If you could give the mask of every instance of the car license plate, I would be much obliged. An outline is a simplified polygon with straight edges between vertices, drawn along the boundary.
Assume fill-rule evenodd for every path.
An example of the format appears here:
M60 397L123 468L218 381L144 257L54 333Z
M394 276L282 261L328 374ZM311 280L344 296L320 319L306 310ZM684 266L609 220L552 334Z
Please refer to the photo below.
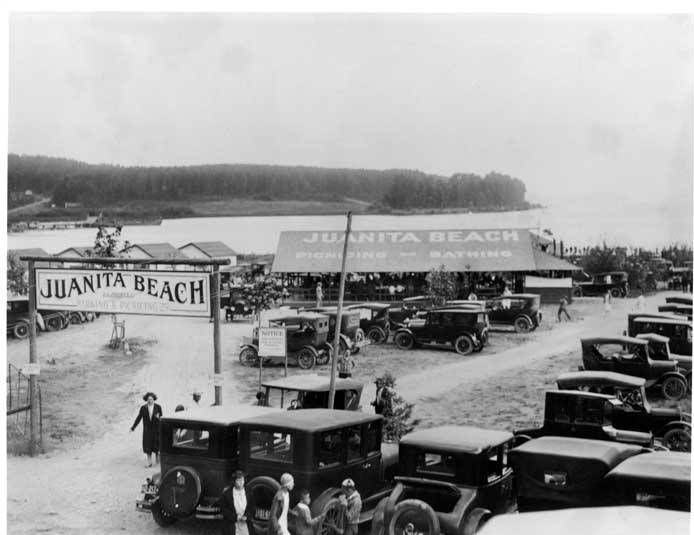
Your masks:
M256 508L255 514L255 518L259 520L269 520L269 510L266 509Z
M158 492L158 487L155 485L149 485L146 484L142 485L142 493L147 494L155 494L155 496Z

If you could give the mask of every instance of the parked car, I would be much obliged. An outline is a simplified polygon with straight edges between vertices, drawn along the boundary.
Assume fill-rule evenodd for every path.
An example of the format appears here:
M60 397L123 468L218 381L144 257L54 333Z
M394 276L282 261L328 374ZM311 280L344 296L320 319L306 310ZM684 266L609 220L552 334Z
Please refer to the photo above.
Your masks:
M557 378L557 385L560 390L579 390L613 396L622 403L612 404L611 419L615 429L637 431L651 433L668 449L676 451L691 451L691 415L684 413L678 408L652 408L646 396L645 387L646 380L640 377L634 377L612 372L594 371L565 372Z
M669 345L671 353L678 355L692 356L692 322L681 316L673 314L649 314L637 313L628 315L628 323L627 334L630 336L636 336L643 333L655 333L669 338Z
M658 508L685 511L691 511L691 454L680 452L653 452L628 458L610 471L605 477L605 485L614 503L627 505L635 504ZM669 524L668 529L673 529Z
M662 313L674 314L679 315L685 317L691 321L692 319L692 305L687 305L672 303L670 304L662 305L658 307L658 311Z
M542 320L542 314L540 310L540 295L536 294L511 294L513 295L499 297L492 299L486 301L486 307L489 317L490 324L513 325L516 332L521 333L528 332L537 328L540 324Z
M545 436L565 436L636 444L645 447L651 447L653 443L653 435L649 432L639 432L627 429L618 428L613 420L613 416L615 412L623 409L623 403L614 396L580 391L563 390L545 392L545 408L543 426L536 428L527 428L514 431L516 446L529 440Z
M346 310L359 312L360 318L360 328L365 334L366 339L373 344L381 344L387 341L390 333L390 326L389 313L390 305L381 303L361 303L346 306Z
M19 339L25 338L29 336L29 301L27 296L9 296L7 301L6 322L7 334ZM64 328L70 323L67 319L68 313L52 310L42 310L38 309L36 319L37 331L41 332L50 331L56 331Z
M657 334L649 333L644 334L638 334L636 338L647 340L649 344L649 355L654 360L675 361L682 370L688 383L689 390L691 391L692 379L692 357L683 355L673 355L670 351L669 338Z
M302 409L321 408L328 408L330 384L330 376L309 375L291 376L263 382L261 387L265 389L265 401L268 406L283 408L290 405L290 400L296 400L298 407ZM359 404L364 384L351 378L335 378L335 394L334 409L349 410L360 410Z
M261 532L265 531L273 497L278 489L281 474L289 471L295 478L295 488L290 494L290 507L298 501L300 489L310 490L312 497L311 509L313 516L326 512L325 524L339 524L341 511L336 508L342 480L348 478L353 479L364 503L359 523L370 522L375 504L390 493L392 474L397 461L397 452L386 447L382 453L382 416L355 411L347 411L320 409L305 409L263 415L243 420L240 425L240 461L248 475L247 489L256 505L254 521L258 524ZM317 526L316 533L322 533L322 526Z
M347 349L353 353L358 353L365 344L365 334L360 327L360 315L358 311L353 311L343 308L341 316L340 341L339 353L342 354ZM301 309L308 312L314 312L326 315L329 319L328 341L333 344L335 333L335 329L337 317L337 307L325 306L327 307L315 307Z
M472 534L491 516L512 511L515 507L513 488L513 473L507 462L508 452L512 445L512 433L464 426L444 426L411 432L400 440L397 473L393 490L379 502L374 513L371 530L371 535L392 534L403 534L408 523L413 523L416 533L455 535Z
M686 371L679 367L677 361L654 360L650 356L648 349L648 340L623 336L619 337L581 338L583 367L587 370L604 371L610 371L644 378L646 388L659 387L664 398L671 400L681 400L687 395L688 383L685 375Z
M328 342L328 319L326 315L310 312L303 312L298 314L279 317L269 321L270 326L287 328L287 360L292 365L297 365L303 369L311 369L317 364L324 364L329 361L332 349ZM259 334L256 326L253 331L252 340L245 339L241 346L239 357L240 362L246 366L255 366L259 364ZM284 357L264 357L263 363L274 364L284 364Z
M421 317L417 317L409 321L406 327L397 329L394 335L394 342L400 349L411 349L417 344L450 344L455 351L462 355L467 355L475 351L480 351L486 343L488 334L488 320L487 315L484 311L452 308L442 308L423 312Z
M598 273L592 276L584 273L584 277L588 277L586 281L574 282L573 289L573 295L576 297L589 296L602 296L609 291L612 297L626 297L629 291L628 278L628 273L621 271Z
M238 449L238 426L243 419L278 410L263 407L233 405L205 407L178 412L160 419L160 471L147 479L141 490L141 497L136 502L136 508L142 512L150 512L155 522L164 528L180 520L193 517L200 519L222 519L219 503L223 490L233 483L231 477L234 471L240 468Z
M389 310L389 316L392 328L399 328L405 326L406 320L412 318L420 311L425 311L430 310L435 306L431 296L413 296L415 297L404 298L401 304L391 306Z
M526 442L509 451L509 462L514 472L517 492L517 505L520 512L577 507L591 507L611 504L612 498L610 490L604 483L604 478L610 471L628 458L643 454L646 450L640 446L609 441L553 436L545 436Z
M692 296L672 296L664 298L667 304L679 304L691 307L694 305Z

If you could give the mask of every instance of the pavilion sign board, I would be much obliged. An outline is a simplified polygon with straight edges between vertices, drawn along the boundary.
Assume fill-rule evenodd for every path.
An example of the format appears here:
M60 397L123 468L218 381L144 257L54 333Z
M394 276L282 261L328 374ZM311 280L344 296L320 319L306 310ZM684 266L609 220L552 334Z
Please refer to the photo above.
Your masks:
M530 232L526 229L448 229L444 230L405 230L351 231L349 238L346 270L353 272L425 272L443 265L450 271L492 272L497 271L531 271L536 269ZM274 272L296 273L311 272L340 272L344 232L336 231L286 231L281 233L273 268Z
M211 313L210 302L210 283L209 274L205 272L187 272L141 271L102 269L36 269L36 286L37 308L51 310L75 310L119 314L159 315L180 316L209 317Z

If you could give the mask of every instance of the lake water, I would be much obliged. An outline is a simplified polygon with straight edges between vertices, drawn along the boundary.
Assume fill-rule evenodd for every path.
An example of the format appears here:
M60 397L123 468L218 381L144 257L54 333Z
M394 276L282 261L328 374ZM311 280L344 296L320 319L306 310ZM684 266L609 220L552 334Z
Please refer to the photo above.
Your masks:
M590 245L605 242L615 244L653 248L674 243L692 243L692 207L689 199L685 199L677 206L662 206L651 203L618 202L608 201L599 206L579 200L555 207L517 212L397 216L379 215L358 215L353 218L353 229L358 230L379 230L383 229L404 230L511 228L549 228L568 245ZM279 233L284 230L345 230L345 216L271 216L267 217L223 217L164 220L160 226L125 226L122 236L132 243L146 243L167 242L179 247L193 241L222 241L240 253L274 253L278 242ZM32 231L8 234L8 249L40 247L52 255L72 246L89 246L93 244L96 228L48 231Z

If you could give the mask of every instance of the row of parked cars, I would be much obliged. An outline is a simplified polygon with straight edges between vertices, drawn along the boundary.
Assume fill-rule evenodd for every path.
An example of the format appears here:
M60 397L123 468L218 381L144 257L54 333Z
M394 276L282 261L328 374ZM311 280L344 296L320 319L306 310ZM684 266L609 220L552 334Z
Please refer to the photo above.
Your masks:
M71 325L92 321L99 315L91 312L71 311L37 310L36 322L38 332L48 332L61 330L66 328ZM23 339L29 337L29 306L28 297L9 297L7 301L7 317L6 327L7 335L19 339Z
M535 294L515 294L484 301L451 301L437 307L431 297L425 296L407 298L400 304L395 306L383 303L361 303L348 305L343 308L341 322L339 348L340 355L348 348L352 354L358 353L365 344L382 344L392 339L396 346L402 349L410 349L419 345L446 345L462 355L482 350L488 339L490 324L512 325L517 332L528 332L538 327L543 319L540 309L540 296ZM328 363L332 354L337 312L336 307L324 306L302 308L271 320L270 325L287 327L288 363L306 369ZM255 328L252 336L244 341L240 349L239 359L243 365L258 365L258 332Z
M339 521L336 496L345 477L353 478L364 502L360 523L370 528L371 535L401 535L410 522L418 533L457 535L473 534L492 516L505 513L607 505L639 505L685 511L690 510L691 462L689 453L669 451L642 427L660 428L656 415L644 411L642 421L654 420L637 429L617 391L644 388L614 375L586 371L560 376L555 390L546 393L545 419L541 427L513 432L464 426L448 426L419 430L404 436L398 444L382 444L382 417L353 410L304 409L287 412L278 407L210 407L181 412L162 418L160 425L161 471L146 480L136 508L150 513L161 527L188 518L220 519L219 499L234 470L241 467L247 474L247 488L255 504L252 519L258 533L266 533L270 508L281 473L290 471L296 479L295 489L307 488L313 494L312 514L328 513L316 531L326 535ZM327 377L302 383L293 377L265 384L269 400L301 398L303 407L319 407L327 397ZM353 379L337 380L338 393L362 394ZM594 392L597 386L614 388L614 395ZM291 506L299 499L297 490L291 492Z

